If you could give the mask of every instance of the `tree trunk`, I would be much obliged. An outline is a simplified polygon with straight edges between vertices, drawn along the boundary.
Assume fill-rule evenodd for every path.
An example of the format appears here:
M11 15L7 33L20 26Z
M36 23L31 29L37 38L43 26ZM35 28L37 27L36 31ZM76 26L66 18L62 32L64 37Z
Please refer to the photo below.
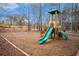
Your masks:
M28 8L28 31L30 31L30 20L29 16L30 12L29 11L29 6Z

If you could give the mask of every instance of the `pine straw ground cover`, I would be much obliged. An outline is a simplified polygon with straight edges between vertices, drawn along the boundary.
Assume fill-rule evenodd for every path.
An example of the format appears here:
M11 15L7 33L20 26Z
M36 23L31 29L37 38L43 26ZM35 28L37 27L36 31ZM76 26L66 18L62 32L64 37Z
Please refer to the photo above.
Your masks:
M35 56L72 56L76 55L77 52L79 47L79 37L75 38L73 37L75 36L70 36L70 39L66 41L62 39L53 40L51 39L47 40L44 44L40 45L39 45L37 41L39 40L40 36L38 32L13 32L11 33L2 33L0 34L4 36L3 37L7 38L7 39L17 46L24 51L30 55Z

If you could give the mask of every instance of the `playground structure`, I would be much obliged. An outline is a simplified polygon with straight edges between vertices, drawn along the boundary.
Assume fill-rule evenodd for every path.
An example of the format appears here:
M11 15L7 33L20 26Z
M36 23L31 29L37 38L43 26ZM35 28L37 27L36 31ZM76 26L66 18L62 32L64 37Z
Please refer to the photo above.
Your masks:
M66 30L62 31L61 32L61 27L60 20L58 15L60 12L60 11L52 9L51 11L50 9L49 13L52 15L49 15L53 17L50 17L49 21L49 25L47 30L43 37L37 41L39 42L37 43L41 44L47 41L50 36L52 37L52 34L54 34L53 37L53 39L56 39L56 37L60 37L58 38L63 37L64 40L68 40L68 34L64 31ZM52 18L53 18L53 19L52 20Z

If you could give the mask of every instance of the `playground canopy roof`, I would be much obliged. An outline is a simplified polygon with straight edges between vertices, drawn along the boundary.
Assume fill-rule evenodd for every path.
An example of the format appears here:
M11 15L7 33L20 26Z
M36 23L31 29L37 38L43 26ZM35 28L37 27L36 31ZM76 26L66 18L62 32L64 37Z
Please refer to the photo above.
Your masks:
M51 11L50 9L48 13L53 14L55 14L55 12L60 13L60 11L56 9L51 9Z

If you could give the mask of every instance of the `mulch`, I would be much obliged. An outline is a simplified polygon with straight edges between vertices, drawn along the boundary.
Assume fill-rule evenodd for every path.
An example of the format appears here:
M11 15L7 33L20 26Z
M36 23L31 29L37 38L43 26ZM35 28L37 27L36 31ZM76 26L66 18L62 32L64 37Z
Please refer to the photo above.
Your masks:
M24 54L20 52L20 51L15 48L4 39L0 36L0 56L24 56Z

